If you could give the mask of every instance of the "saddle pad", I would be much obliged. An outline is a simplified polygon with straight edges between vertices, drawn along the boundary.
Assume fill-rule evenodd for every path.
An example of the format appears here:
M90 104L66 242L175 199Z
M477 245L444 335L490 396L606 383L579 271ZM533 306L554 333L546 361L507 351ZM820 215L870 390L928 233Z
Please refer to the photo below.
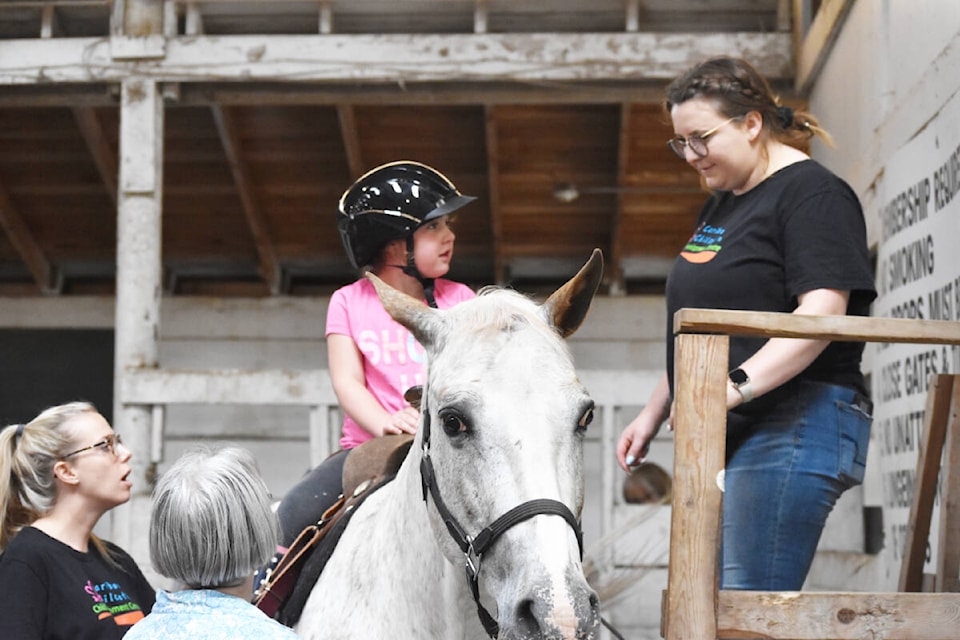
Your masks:
M304 554L303 566L297 577L292 591L280 607L275 619L287 626L292 627L299 621L306 601L347 526L352 515L370 495L392 480L395 474L384 478L379 479L352 501L344 504L344 512L329 529L308 554Z

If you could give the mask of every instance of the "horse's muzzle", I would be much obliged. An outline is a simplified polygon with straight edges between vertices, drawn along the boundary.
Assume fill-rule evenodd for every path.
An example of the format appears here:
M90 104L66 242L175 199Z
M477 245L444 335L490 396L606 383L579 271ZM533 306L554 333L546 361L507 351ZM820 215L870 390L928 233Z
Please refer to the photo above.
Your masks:
M551 585L530 585L526 597L520 598L510 615L500 615L500 633L497 640L592 640L599 637L600 617L599 598L583 579L575 577L567 582L566 593L555 593Z

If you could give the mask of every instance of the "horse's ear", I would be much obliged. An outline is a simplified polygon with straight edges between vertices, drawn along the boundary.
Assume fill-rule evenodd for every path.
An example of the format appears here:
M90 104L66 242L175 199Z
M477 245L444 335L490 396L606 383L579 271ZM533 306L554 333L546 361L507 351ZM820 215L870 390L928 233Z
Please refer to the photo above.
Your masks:
M385 283L373 273L367 271L365 275L373 284L384 308L393 319L410 330L416 339L425 347L432 345L439 326L438 312L425 304Z
M603 266L603 259L601 249L594 249L590 258L577 274L549 297L542 307L542 311L547 321L557 328L563 338L570 336L578 329L585 317L602 278Z

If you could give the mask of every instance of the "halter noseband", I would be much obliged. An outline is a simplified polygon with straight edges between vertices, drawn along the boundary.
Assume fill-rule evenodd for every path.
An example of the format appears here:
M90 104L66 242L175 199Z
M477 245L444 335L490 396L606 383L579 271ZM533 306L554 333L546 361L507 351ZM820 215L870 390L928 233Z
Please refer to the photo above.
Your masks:
M423 392L422 411L423 418L422 455L420 466L423 500L427 500L428 494L432 497L436 508L451 536L465 555L465 569L481 622L490 637L495 639L499 634L499 624L480 602L479 577L483 555L501 535L517 524L538 515L557 515L565 519L576 535L581 559L583 555L583 536L579 521L564 503L550 499L536 499L525 502L511 509L482 530L474 537L469 536L445 504L440 494L429 450L431 418L426 403L426 387Z

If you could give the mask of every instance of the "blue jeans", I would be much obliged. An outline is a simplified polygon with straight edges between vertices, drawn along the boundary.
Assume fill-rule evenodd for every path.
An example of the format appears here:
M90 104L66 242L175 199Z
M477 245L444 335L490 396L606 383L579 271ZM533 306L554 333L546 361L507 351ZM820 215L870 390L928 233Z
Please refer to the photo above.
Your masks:
M728 445L722 518L722 567L721 588L749 590L800 590L810 567L827 517L839 497L845 490L862 482L868 449L872 407L867 399L853 389L836 385L803 381L791 383L791 391L770 410L756 416L728 415Z

